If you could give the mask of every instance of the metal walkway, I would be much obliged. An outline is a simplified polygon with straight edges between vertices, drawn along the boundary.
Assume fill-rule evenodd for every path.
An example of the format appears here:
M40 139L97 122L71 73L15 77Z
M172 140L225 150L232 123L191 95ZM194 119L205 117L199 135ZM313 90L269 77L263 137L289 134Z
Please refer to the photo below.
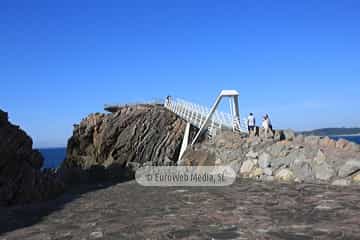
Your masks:
M231 130L235 132L242 132L247 133L246 120L240 122L239 115L237 99L238 93L233 90L223 90L218 97L211 109L185 100L168 98L165 101L164 106L168 109L176 114L195 127L199 128L199 131L191 143L194 144L202 132L207 131L208 137L211 138L216 135L220 131L226 129ZM230 97L230 114L228 113L221 112L216 109L220 101L224 97Z

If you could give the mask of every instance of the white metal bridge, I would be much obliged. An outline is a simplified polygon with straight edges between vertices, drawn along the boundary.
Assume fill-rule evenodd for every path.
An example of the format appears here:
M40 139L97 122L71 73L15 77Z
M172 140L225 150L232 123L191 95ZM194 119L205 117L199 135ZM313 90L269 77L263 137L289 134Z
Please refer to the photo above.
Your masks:
M238 94L235 90L223 90L215 102L212 108L210 109L207 107L197 104L181 99L173 99L169 96L165 101L164 106L182 118L195 127L199 128L199 131L195 138L192 142L193 145L198 138L200 134L207 130L208 137L210 138L216 135L220 131L224 129L231 129L235 132L242 132L247 133L246 120L241 121L239 115L237 98ZM224 97L229 97L230 109L230 113L221 112L216 109L220 101Z

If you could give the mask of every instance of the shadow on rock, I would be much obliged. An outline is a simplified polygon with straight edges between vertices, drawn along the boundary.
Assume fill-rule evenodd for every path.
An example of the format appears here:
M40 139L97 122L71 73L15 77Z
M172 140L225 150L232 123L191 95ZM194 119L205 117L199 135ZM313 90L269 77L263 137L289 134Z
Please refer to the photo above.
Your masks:
M42 221L54 212L58 211L64 208L66 205L79 198L84 194L102 189L107 188L122 182L128 181L134 178L134 171L129 168L125 168L121 165L113 164L106 168L102 166L93 166L87 170L83 170L79 168L67 169L66 170L60 169L58 173L65 184L65 193L56 199L52 200L29 204L18 205L9 207L4 207L0 208L0 235L19 229L31 226Z

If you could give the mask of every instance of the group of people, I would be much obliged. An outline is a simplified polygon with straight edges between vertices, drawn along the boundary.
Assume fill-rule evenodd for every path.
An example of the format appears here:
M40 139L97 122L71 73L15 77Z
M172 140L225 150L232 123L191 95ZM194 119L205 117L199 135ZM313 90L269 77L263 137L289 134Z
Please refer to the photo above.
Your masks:
M252 135L252 134L256 135L256 120L254 115L252 114L254 113L250 113L247 119L247 123L248 129L249 134ZM271 121L268 114L265 114L265 116L263 116L262 126L265 131L266 136L269 131L273 132L273 128L271 122Z

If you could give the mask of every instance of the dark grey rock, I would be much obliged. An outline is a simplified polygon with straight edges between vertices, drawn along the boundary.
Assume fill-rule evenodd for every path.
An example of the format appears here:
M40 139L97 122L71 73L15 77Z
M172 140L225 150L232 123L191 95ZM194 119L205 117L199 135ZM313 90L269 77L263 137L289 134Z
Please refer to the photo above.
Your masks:
M311 165L307 162L298 160L294 162L291 168L296 176L296 177L302 181L311 181L315 178L314 177L313 171Z
M8 114L0 109L0 206L5 206L15 204L20 204L46 200L54 198L60 195L64 189L63 183L59 179L55 171L48 170L46 171L41 170L44 159L38 150L32 149L32 139L22 130L18 126L11 124L8 120Z
M285 154L285 152L287 149L287 145L283 144L272 144L274 145L270 145L267 149L267 150L271 155L275 157L280 157L285 156L289 153L287 151Z

